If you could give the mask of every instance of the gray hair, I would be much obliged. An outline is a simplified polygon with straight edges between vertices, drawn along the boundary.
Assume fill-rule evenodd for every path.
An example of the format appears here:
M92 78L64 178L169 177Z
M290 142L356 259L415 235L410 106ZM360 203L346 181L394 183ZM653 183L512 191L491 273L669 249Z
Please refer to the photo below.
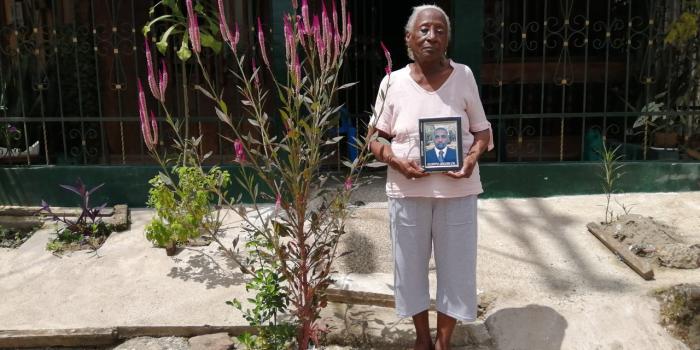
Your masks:
M450 20L448 16L444 10L438 6L434 5L421 5L419 6L413 7L412 13L409 17L404 29L406 33L410 32L413 28L418 14L424 10L432 9L437 11L444 17L447 27L447 31L448 45L451 39L451 24ZM414 55L409 46L407 44L407 49L408 57L412 60L414 60Z

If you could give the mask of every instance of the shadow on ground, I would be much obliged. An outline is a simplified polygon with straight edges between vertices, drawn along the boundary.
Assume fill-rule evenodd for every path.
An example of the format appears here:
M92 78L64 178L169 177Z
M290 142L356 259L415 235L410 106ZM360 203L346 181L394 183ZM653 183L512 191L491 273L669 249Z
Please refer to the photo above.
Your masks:
M486 324L497 349L524 350L560 350L568 323L563 316L550 307L539 305L529 305L519 308L507 308L496 311L486 319Z
M211 289L219 287L229 287L246 283L242 273L233 271L238 271L238 267L234 260L227 257L222 258L225 263L224 267L212 256L203 251L188 248L184 250L193 255L183 259L175 258L175 260L180 266L172 267L167 276L185 281L193 281L205 284L207 289Z
M535 198L528 201L528 207L518 206L516 201L499 201L500 208L496 211L508 213L509 220L502 220L502 216L492 211L482 210L478 213L486 219L480 225L489 225L503 232L508 232L525 252L525 257L505 251L501 251L484 247L480 248L513 260L528 263L535 267L539 275L544 276L544 281L549 290L556 293L561 293L576 287L579 282L573 276L580 276L583 282L598 290L612 290L616 292L621 292L632 287L629 283L596 274L593 268L589 265L591 260L586 258L589 254L586 249L576 245L574 237L569 237L562 228L571 226L575 221L574 216L557 213L545 204L543 199ZM542 244L537 240L551 240L560 253L571 261L576 268L568 273L562 273L552 268L550 263L553 257L544 249L550 245ZM586 232L585 226L581 225L581 232Z

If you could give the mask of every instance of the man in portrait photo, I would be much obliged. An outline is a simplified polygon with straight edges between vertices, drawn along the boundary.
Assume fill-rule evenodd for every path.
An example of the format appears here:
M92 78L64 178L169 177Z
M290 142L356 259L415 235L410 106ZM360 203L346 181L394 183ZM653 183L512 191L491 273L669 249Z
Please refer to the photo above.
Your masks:
M433 134L434 148L430 149L426 149L426 165L434 164L441 165L452 165L457 164L457 151L453 148L447 146L450 141L448 130L443 127L438 127L434 129Z

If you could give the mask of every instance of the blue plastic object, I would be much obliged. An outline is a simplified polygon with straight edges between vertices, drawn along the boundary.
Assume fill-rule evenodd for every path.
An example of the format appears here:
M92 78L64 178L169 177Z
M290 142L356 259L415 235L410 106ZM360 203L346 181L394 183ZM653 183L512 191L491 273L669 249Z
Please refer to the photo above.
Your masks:
M343 107L340 110L340 125L337 129L337 135L344 135L346 139L347 149L347 155L349 160L353 161L357 158L358 152L356 146L357 128L353 125L350 114L347 109Z

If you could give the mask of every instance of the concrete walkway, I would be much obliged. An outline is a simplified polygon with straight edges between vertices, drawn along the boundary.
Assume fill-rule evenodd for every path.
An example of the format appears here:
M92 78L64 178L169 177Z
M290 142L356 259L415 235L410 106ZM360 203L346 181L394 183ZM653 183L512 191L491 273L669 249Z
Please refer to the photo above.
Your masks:
M644 281L616 257L586 230L585 223L602 219L604 199L601 195L544 198L479 200L479 224L478 289L497 298L486 316L486 324L496 349L688 349L658 325L658 303L649 293L658 288L686 282L700 283L700 270L656 269L656 280ZM148 210L132 210L132 225L129 231L113 234L98 251L90 253L79 252L63 257L56 257L44 249L51 229L43 229L17 250L0 249L0 330L165 325L245 325L238 312L225 304L226 300L245 298L243 278L215 245L182 250L176 257L167 257L162 249L153 248L143 235L143 228L153 214ZM392 293L392 262L388 233L386 204L375 187L366 189L355 197L367 203L355 212L343 245L356 253L339 261L338 286L354 290ZM632 213L651 216L677 228L688 242L700 243L700 192L617 195L616 199L632 209ZM393 328L400 323L390 310L379 310L371 316L366 313L353 313L335 306L325 312L326 317L335 314L378 329L379 334L391 334ZM229 242L236 235L238 220L232 216L227 220L231 229L224 240ZM397 331L410 338L410 328Z

